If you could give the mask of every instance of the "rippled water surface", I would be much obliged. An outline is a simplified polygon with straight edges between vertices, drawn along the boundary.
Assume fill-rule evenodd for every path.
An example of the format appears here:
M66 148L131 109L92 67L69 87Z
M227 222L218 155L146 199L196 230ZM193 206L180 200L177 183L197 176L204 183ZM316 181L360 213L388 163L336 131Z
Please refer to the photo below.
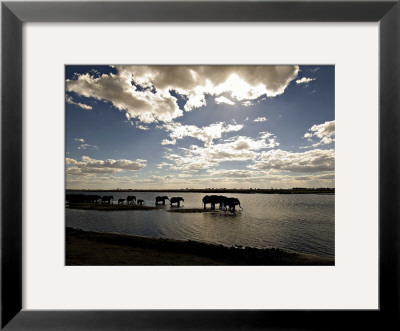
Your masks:
M334 195L299 194L227 194L239 198L243 210L232 213L217 210L212 213L171 213L166 211L171 208L168 201L157 210L142 211L138 210L114 211L95 211L71 209L66 208L66 226L102 232L111 232L135 235L190 240L219 244L229 246L238 245L262 248L276 248L322 256L334 257L335 246L334 241ZM146 205L154 206L153 200L157 195L182 196L185 200L180 208L202 208L202 198L205 193L178 193L136 192L132 193L124 192L92 192L88 194L113 195L115 200L132 195L144 200Z

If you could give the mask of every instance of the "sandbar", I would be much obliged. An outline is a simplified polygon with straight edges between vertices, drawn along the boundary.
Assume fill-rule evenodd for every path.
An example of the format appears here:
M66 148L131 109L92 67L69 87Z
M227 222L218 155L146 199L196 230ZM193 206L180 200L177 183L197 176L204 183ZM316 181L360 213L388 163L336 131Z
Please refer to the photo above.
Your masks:
M145 210L143 211L157 209L157 207L153 206L149 206L133 204L109 204L89 203L84 202L82 203L72 203L67 206L67 208L72 209L94 210L101 211L111 211L132 210Z

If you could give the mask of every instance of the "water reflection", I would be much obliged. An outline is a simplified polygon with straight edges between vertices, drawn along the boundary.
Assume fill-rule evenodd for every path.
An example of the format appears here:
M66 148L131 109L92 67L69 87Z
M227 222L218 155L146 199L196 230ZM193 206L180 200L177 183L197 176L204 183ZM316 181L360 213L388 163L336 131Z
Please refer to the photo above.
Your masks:
M243 210L232 213L219 210L203 213L174 213L167 210L203 208L202 201L203 193L185 193L180 195L185 199L179 207L171 207L167 200L165 206L159 204L156 210L145 211L131 210L107 212L80 210L66 210L66 225L87 230L122 233L137 235L199 241L226 245L230 246L235 245L265 248L272 247L330 257L334 257L334 196L310 194L302 195L234 194L240 200ZM155 206L154 198L158 195L177 196L177 193L135 192L136 198L144 200L146 206ZM128 193L120 192L113 192L115 200L127 197Z

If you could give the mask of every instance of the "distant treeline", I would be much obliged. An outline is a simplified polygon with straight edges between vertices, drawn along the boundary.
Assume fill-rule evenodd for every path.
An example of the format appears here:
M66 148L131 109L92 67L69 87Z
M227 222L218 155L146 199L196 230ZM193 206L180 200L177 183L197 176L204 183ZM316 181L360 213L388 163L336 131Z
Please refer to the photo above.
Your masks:
M294 187L296 188L284 189L252 189L254 188L246 189L229 189L223 188L219 189L215 188L197 189L185 188L187 189L113 189L109 190L99 189L83 189L79 190L67 189L66 191L98 192L177 192L200 193L237 193L252 194L256 193L260 194L335 194L335 188L308 188Z

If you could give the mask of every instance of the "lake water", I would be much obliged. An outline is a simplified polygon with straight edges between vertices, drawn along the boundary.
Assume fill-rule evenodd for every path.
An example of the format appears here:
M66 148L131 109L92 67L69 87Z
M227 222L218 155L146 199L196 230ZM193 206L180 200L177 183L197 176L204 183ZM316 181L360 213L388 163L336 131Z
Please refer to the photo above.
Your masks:
M234 214L216 209L214 213L171 213L166 211L171 208L167 200L165 206L161 206L156 210L97 211L70 209L66 208L66 226L101 232L110 232L143 236L190 240L229 246L237 245L261 248L279 248L284 250L328 257L334 257L335 248L334 195L304 194L236 194L226 194L224 195L236 197L240 200L243 210L237 210ZM132 195L144 200L146 206L154 206L154 198L159 195L166 195L170 198L174 196L181 196L185 199L180 208L202 208L202 199L205 193L149 192L84 192L84 194L113 195L115 200Z

